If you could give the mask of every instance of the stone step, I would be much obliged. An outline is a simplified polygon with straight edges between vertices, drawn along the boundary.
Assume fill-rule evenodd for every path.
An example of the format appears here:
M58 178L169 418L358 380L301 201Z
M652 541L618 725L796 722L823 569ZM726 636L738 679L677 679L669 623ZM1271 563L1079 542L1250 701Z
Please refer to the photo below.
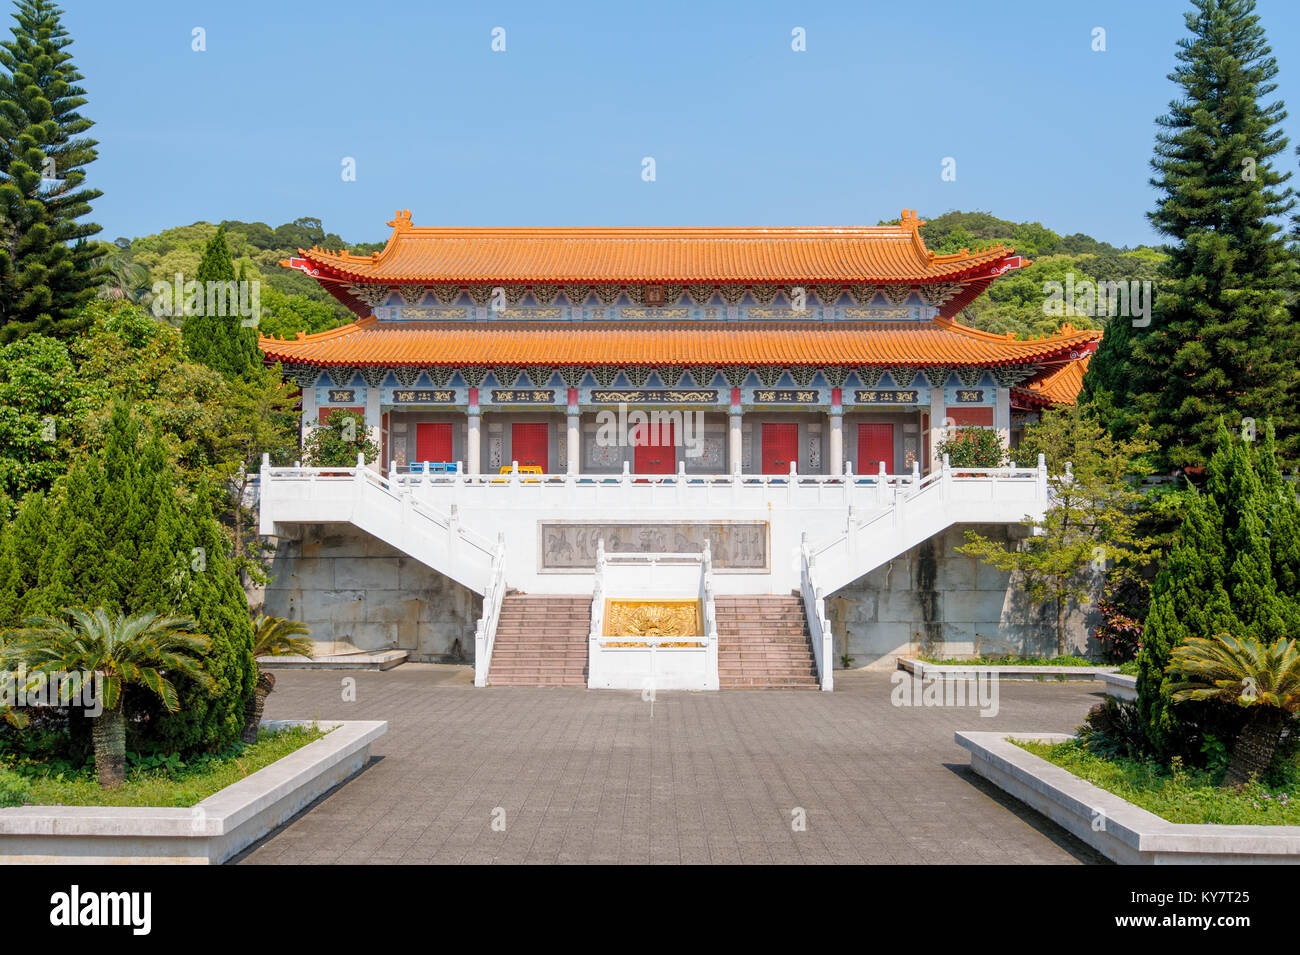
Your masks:
M512 594L503 598L488 679L489 685L504 686L585 687L587 679L587 641L590 627L591 597L579 595L534 595Z

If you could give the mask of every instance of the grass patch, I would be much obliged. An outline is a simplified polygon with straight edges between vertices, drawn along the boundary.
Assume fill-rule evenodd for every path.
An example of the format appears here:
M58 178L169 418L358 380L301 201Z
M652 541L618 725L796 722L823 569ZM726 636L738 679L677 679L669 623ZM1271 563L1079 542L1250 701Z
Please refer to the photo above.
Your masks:
M1033 657L1016 657L1012 656L1000 657L949 658L919 657L923 662L935 665L952 666L1061 666L1084 667L1111 667L1115 665L1088 660L1077 656L1066 655L1053 658Z
M1283 781L1279 786L1267 786L1256 782L1235 791L1220 789L1217 785L1221 774L1186 768L1177 761L1167 767L1150 762L1120 757L1102 757L1092 752L1076 739L1054 744L1040 742L1011 740L1019 747L1061 768L1170 822L1192 824L1248 825L1300 825L1300 798L1290 796L1292 792L1300 793L1300 764L1292 764L1282 773Z
M311 726L259 731L257 743L239 745L224 753L193 758L187 762L175 757L154 757L139 761L129 769L126 784L114 790L100 789L92 767L70 771L64 764L56 769L31 760L0 766L0 788L17 797L1 804L87 806L190 807L211 795L325 735L321 729Z
M1134 676L1138 676L1138 661L1135 659L1124 662L1120 665L1118 672L1123 675Z

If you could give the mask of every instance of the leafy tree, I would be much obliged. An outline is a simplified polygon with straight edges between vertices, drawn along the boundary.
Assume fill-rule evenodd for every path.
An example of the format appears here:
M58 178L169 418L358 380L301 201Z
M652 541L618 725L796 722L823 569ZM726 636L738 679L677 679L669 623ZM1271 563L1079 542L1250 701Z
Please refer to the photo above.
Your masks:
M1139 566L1150 559L1150 542L1140 534L1138 508L1144 496L1130 479L1146 472L1140 458L1151 450L1151 443L1140 438L1118 441L1091 415L1074 406L1046 413L1041 423L1028 430L1020 449L1032 457L1043 454L1051 465L1061 469L1048 478L1050 503L1042 520L1025 519L1031 535L1021 543L992 540L968 530L967 543L957 549L1002 570L1020 574L1031 599L1050 602L1054 605L1057 655L1067 654L1065 619L1068 603L1087 599L1095 586L1090 571L1113 561Z
M1294 640L1278 639L1270 644L1251 637L1235 637L1223 632L1210 638L1194 637L1175 648L1168 668L1171 698L1174 702L1220 700L1246 708L1247 717L1233 745L1230 760L1221 785L1229 789L1263 776L1272 762L1284 725L1300 708L1300 653Z
M171 679L180 676L205 688L211 681L203 666L209 639L194 632L195 622L186 618L149 613L130 616L99 609L67 608L65 618L45 616L29 617L24 628L14 632L4 651L8 661L25 663L32 673L60 674L58 688L61 692L68 681L90 671L98 674L102 712L93 718L94 757L99 784L104 788L116 788L126 780L126 726L125 689L136 684L154 692L168 711L177 711L181 701Z
M237 285L236 271L225 239L225 228L218 228L217 233L205 247L196 275L204 301L193 311L187 305L182 330L187 354L193 360L209 366L231 379L245 377L253 373L261 364L256 328L243 325L238 307L226 297L225 314L210 314L218 303L207 291L214 284L224 285L233 290Z
M93 295L100 278L100 243L84 241L100 231L98 225L77 222L90 212L90 202L103 193L82 187L86 166L96 158L95 141L83 135L94 124L77 112L86 102L78 82L83 78L74 66L67 48L72 41L60 23L61 10L46 0L18 0L11 40L0 45L0 64L7 72L0 75L0 341L8 343L32 332L66 338L84 325L78 310Z
M1105 658L1111 663L1123 663L1135 659L1141 647L1143 624L1150 605L1150 585L1146 578L1135 568L1125 565L1117 565L1108 576L1097 606L1103 620L1094 633Z
M1293 489L1278 490L1281 480L1268 436L1261 451L1235 438L1220 424L1218 449L1210 463L1205 491L1187 496L1182 525L1155 581L1138 660L1138 707L1155 751L1196 758L1198 739L1210 734L1221 737L1237 732L1234 714L1209 710L1193 710L1175 703L1166 672L1175 649L1191 639L1211 639L1221 632L1251 638L1267 644L1300 632L1300 597L1278 587L1274 563L1285 574L1290 572L1290 558L1283 545L1273 546L1268 533L1296 509Z
M30 335L0 347L0 491L17 500L32 489L48 489L56 477L64 472L74 437L68 417L83 391L65 343L39 335Z
M367 462L373 462L381 452L378 444L372 440L361 416L345 409L337 409L329 414L321 425L311 428L303 449L305 464L316 467L354 467L360 453Z
M314 641L305 636L311 632L305 624L277 617L260 615L253 621L254 641L253 657L295 655L313 657L315 648ZM274 690L276 681L274 674L259 667L254 692L249 701L242 741L248 743L255 742L266 699Z
M247 499L252 480L259 473L262 454L268 454L273 464L284 465L292 461L299 448L299 416L294 385L284 380L278 363L274 368L258 368L245 380L232 383L223 411L221 430L215 444L217 460L211 470L217 487L223 490L219 503L221 521L231 532L235 566L257 583L265 583L269 578L267 561L268 543L259 535L252 505Z
M1131 383L1111 404L1116 434L1132 434L1141 423L1149 424L1158 443L1157 464L1163 468L1202 466L1214 451L1217 420L1274 419L1278 431L1279 451L1286 460L1300 459L1300 325L1287 308L1287 296L1295 281L1295 262L1275 221L1294 206L1292 189L1283 186L1291 173L1276 170L1271 161L1288 144L1279 125L1287 115L1280 100L1266 102L1276 89L1277 68L1252 0L1195 0L1185 19L1190 35L1178 42L1177 66L1169 77L1180 87L1166 114L1158 118L1152 182L1161 195L1149 221L1171 241L1151 324L1099 353L1089 373L1115 388L1118 381Z

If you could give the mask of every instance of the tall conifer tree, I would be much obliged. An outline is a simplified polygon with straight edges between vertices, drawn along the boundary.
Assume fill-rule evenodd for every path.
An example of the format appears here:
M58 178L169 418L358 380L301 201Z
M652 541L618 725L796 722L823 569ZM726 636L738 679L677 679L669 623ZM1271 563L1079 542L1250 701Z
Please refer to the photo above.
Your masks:
M1195 0L1185 17L1190 36L1178 41L1178 65L1169 77L1180 87L1166 114L1158 118L1152 183L1161 194L1150 221L1171 240L1150 326L1125 330L1094 360L1087 396L1094 401L1108 391L1113 427L1120 434L1130 433L1145 420L1159 443L1158 464L1166 468L1203 465L1214 450L1217 421L1274 420L1280 455L1288 461L1300 460L1300 324L1287 308L1288 291L1295 286L1295 262L1278 222L1294 205L1292 190L1284 185L1291 173L1277 171L1271 162L1288 144L1279 126L1286 114L1281 100L1271 100L1278 71L1252 0Z
M59 22L62 11L47 0L19 0L11 40L0 45L0 208L0 343L35 333L67 338L86 324L78 311L93 295L102 273L98 263L102 244L85 240L101 231L98 225L77 221L89 213L91 201L103 193L83 187L86 165L96 158L95 141L83 135L94 124L77 112L86 102L78 82L84 77L74 68L68 48L72 41Z
M246 377L261 365L256 329L242 325L236 297L229 293L239 287L223 225L206 245L196 277L204 300L199 308L188 308L181 327L187 354L192 359L207 365L231 379ZM225 314L210 314L219 300L215 295L206 295L211 283L219 283L227 286Z

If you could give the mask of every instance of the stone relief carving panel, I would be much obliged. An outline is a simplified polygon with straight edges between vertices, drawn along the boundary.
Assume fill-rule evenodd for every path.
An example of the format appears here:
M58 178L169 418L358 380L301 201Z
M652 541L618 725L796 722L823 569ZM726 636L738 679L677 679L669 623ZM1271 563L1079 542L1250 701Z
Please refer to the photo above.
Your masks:
M539 525L540 567L543 572L590 571L594 569L598 540L604 539L607 553L699 552L708 539L715 571L724 572L764 572L769 568L768 522L650 522L642 523L541 521Z

